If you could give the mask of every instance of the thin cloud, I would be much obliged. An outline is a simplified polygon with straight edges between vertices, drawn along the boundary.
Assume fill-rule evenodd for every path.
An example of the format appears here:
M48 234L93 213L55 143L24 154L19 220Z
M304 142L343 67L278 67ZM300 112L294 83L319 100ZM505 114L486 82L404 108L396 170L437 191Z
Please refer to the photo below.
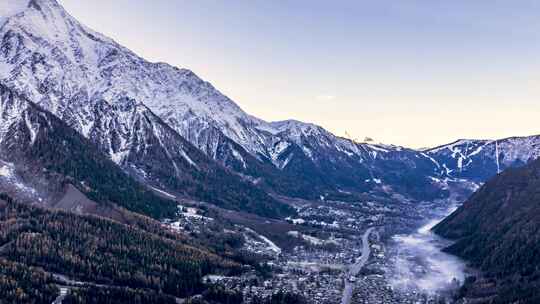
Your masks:
M319 100L323 100L327 101L329 100L333 100L337 97L334 95L320 95L315 97L317 98L315 99Z

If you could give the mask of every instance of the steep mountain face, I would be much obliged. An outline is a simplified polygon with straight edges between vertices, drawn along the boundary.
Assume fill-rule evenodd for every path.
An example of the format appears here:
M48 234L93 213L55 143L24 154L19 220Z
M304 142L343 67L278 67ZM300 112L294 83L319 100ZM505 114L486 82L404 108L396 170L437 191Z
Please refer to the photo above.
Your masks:
M146 105L174 129L207 154L219 158L219 148L224 136L233 139L254 154L265 154L261 140L247 127L255 121L235 104L189 70L176 68L163 63L150 63L110 39L83 26L73 18L54 0L8 0L14 3L28 3L18 14L7 12L9 17L0 31L2 38L1 52L2 66L0 77L8 84L19 89L32 100L64 120L70 121L72 126L86 137L90 137L99 125L93 112L96 103L106 103L112 106L122 107L127 99Z
M50 113L40 108L0 83L0 189L4 192L26 201L40 202L43 206L63 208L59 203L69 210L72 205L79 212L98 214L106 209L112 210L117 206L158 218L175 215L177 208L174 202L161 199L124 173L119 167L101 153L97 147ZM75 207L73 201L80 201Z
M65 12L55 0L39 0L33 1L9 0L13 3L30 2L25 5L18 5L20 12L10 12L0 31L0 79L8 86L16 89L30 99L66 122L84 136L95 142L117 163L133 172L151 175L149 163L159 166L149 180L164 187L171 186L163 182L164 177L176 174L185 179L186 175L180 172L193 172L199 167L208 167L208 160L197 154L192 147L173 133L180 134L207 155L239 173L249 181L294 194L307 193L310 189L301 182L285 177L270 163L264 160L264 139L254 127L259 121L246 114L235 104L189 70L178 69L166 64L148 62L111 40L83 26ZM147 143L154 141L160 144L160 156L150 160ZM255 198L240 199L271 201L259 192ZM167 189L176 192L184 192L177 187ZM242 189L235 185L236 190L242 193ZM203 164L196 163L194 159L199 159ZM205 177L205 183L212 181ZM148 136L155 137L147 141ZM161 119L152 114L157 113Z
M32 1L10 0L11 7L19 7L20 12L11 12L0 30L0 80L7 86L16 90L33 102L58 117L94 143L115 162L137 177L149 183L176 193L183 194L214 203L223 207L257 212L262 215L275 216L289 213L288 208L275 201L265 193L215 163L180 135L160 118L154 114L147 104L156 107L167 106L169 102L184 98L189 91L194 94L207 85L193 79L197 76L186 70L180 70L164 64L151 64L107 38L86 28L66 13L55 0L38 0ZM208 143L205 150L225 160L237 159L233 144L214 127L198 129L205 136L219 139L216 143ZM212 110L227 111L224 107L214 106ZM231 166L238 166L236 162L230 161ZM186 117L184 122L192 121ZM194 141L199 144L197 136Z
M508 168L517 167L522 166L540 157L540 136L532 136L528 137L515 137L498 140L460 140L453 143L425 151L425 153L435 160L438 168L442 174L453 177L467 179L477 182L481 182L485 181Z
M495 296L494 303L537 303L540 299L540 267L540 160L537 160L524 167L513 169L509 169L487 183L456 211L434 228L435 232L445 237L458 240L455 244L450 246L447 250L468 260L475 266L485 271L487 277L490 281L484 286L469 286L468 296L482 295Z
M175 189L179 189L178 193L201 198L226 208L246 210L270 216L276 216L283 212L287 212L288 208L271 200L265 192L251 187L246 187L246 183L211 161L202 153L165 125L144 106L132 104L123 108L124 115L130 123L123 134L117 135L125 130L120 127L113 128L112 137L90 137L111 139L105 143L97 140L93 143L87 140L53 115L41 109L6 87L0 84L2 95L0 113L2 130L0 134L1 149L7 161L26 167L22 172L27 172L28 185L49 184L49 179L56 179L48 174L48 178L32 178L33 174L39 176L40 167L51 168L65 176L74 177L76 181L88 181L88 176L99 175L95 179L95 185L85 185L91 188L98 187L106 187L108 193L118 193L117 189L131 190L123 181L130 179L118 169L116 165L105 156L103 146L110 147L126 139L130 142L130 149L125 151L125 169L144 180L151 180L153 185ZM154 200L147 198L149 205L144 207L157 210L133 210L155 216L173 216L177 207L169 201L166 208L150 205ZM115 119L103 115L98 122L105 126L116 126ZM130 197L118 197L114 201L121 205L139 200ZM159 140L174 144L182 149L166 150ZM38 162L35 169L27 167L34 162ZM161 214L158 211L163 209L168 211ZM58 193L59 189L55 189L50 193ZM98 166L91 163L98 161ZM16 156L24 156L21 160Z

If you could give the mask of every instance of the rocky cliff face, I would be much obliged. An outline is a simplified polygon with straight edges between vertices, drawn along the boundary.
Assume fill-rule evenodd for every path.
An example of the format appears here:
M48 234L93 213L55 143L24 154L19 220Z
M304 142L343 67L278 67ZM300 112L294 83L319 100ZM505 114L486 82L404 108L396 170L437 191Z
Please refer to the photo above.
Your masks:
M175 202L161 199L128 175L101 152L95 144L84 138L78 133L52 114L42 109L15 92L0 84L0 124L2 128L0 135L0 187L1 191L21 200L40 204L46 207L57 207L81 213L98 213L106 209L113 210L119 207L158 218L176 215L177 209ZM78 203L68 198L68 193L78 194ZM62 206L57 205L62 201Z

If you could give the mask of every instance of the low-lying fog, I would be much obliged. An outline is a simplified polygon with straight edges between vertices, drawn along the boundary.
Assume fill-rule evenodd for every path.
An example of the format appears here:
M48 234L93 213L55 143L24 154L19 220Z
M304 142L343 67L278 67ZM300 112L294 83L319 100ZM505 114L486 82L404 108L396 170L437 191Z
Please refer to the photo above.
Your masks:
M399 289L407 292L416 291L429 294L442 294L459 286L464 280L466 275L465 272L466 267L465 263L456 257L445 253L440 250L449 245L448 241L442 239L431 232L431 228L455 210L456 206L452 208L441 212L433 219L420 228L416 232L406 235L400 235L394 236L390 244L391 256L391 260L389 272L389 277L390 283L394 289Z

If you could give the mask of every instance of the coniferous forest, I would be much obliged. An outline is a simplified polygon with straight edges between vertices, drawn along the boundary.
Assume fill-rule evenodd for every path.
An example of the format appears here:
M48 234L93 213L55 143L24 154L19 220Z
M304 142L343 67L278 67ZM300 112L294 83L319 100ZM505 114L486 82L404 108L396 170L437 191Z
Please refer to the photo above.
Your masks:
M189 245L189 240L171 233L162 232L158 234L145 230L144 227L152 227L149 223L129 226L109 220L92 216L81 216L61 211L50 211L17 203L3 194L0 206L0 256L2 265L1 289L7 299L14 299L18 303L33 303L50 302L51 297L57 294L57 289L53 283L53 274L66 277L75 282L92 287L107 287L102 290L94 288L82 288L72 295L72 301L83 298L87 301L82 303L101 303L100 298L140 299L140 303L147 303L150 298L160 300L175 297L185 297L203 291L202 276L211 273L226 273L238 270L238 265L205 250ZM149 295L160 293L159 298Z

